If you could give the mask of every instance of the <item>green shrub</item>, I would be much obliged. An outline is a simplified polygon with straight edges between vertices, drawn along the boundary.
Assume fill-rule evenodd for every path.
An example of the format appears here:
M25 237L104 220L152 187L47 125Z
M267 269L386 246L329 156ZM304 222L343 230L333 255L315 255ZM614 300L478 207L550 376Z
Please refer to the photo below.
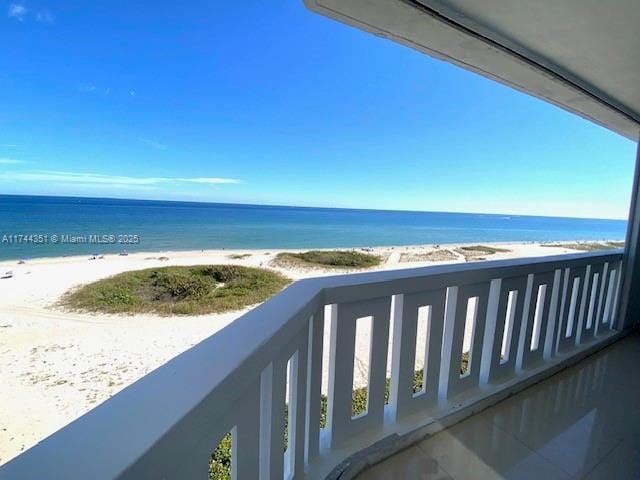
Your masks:
M380 256L355 251L341 250L330 251L318 250L306 251L308 252L294 253L285 252L279 253L276 257L276 261L282 264L299 264L313 266L333 267L342 268L367 268L379 265L383 261Z
M236 310L265 301L286 286L291 281L279 273L270 270L233 265L202 265L183 267L161 267L122 273L84 286L78 289L68 292L61 298L59 305L66 309L108 313L154 313L164 315L191 315L213 313Z
M465 261L478 260L484 260L486 256L493 255L497 253L508 252L511 250L496 247L480 245L473 245L471 246L462 246L455 250L459 254L464 255Z
M509 252L510 250L503 248L481 245L473 245L469 246L463 246L459 248L461 250L465 252L476 252L485 254L489 254L489 255L501 252Z
M212 455L209 462L209 480L227 480L231 479L231 457L232 439L231 434L226 434L219 443Z
M231 259L237 260L247 258L251 256L251 254L249 253L246 253L242 254L232 254L228 255L228 258Z
M555 247L568 249L582 251L594 251L615 249L624 247L624 242L607 242L603 243L597 242L575 242L573 243L555 243L543 244L540 246L547 247Z
M213 278L216 282L225 283L241 281L246 275L247 270L246 267L231 265L219 265L217 266L213 266L205 267L203 271L204 274Z
M116 284L104 286L105 288L93 293L92 297L94 302L104 308L109 309L119 305L134 306L137 302L134 296L126 286Z
M168 295L173 298L178 299L197 299L202 297L213 291L215 284L207 277L196 275L189 271L177 270L157 270L151 274L151 278L155 287L157 287L159 295Z

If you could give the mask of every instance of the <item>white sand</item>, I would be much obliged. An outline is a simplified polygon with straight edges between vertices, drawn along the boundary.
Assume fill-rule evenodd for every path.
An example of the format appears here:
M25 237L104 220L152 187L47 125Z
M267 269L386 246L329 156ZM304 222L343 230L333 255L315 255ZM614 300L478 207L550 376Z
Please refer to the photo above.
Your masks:
M89 260L87 256L33 260L21 265L14 261L0 262L0 276L11 270L14 277L0 280L0 400L0 464L4 463L183 351L219 330L241 315L244 311L223 314L173 318L148 315L124 316L71 313L61 311L54 306L60 296L69 289L117 273L156 266L225 263L268 267L278 250L218 251L137 253L126 256L108 255L103 259ZM406 259L433 249L427 246L372 248L370 252L384 255L386 262L380 269L407 268L432 264L435 262L400 262L403 252ZM537 244L499 244L512 251L488 256L493 259L548 255L575 252L567 249L543 247ZM335 270L275 268L293 279L339 273ZM367 341L362 338L357 356L360 363L365 356ZM251 253L250 257L239 260L229 259L230 254ZM161 256L169 257L168 261L157 260ZM464 262L464 258L459 256L454 262ZM452 249L457 246L448 245L440 248Z

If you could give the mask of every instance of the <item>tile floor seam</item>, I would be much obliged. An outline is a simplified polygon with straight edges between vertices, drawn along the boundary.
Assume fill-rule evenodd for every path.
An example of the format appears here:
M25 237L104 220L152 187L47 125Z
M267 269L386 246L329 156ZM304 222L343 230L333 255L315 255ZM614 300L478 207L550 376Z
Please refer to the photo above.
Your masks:
M573 475L537 449L530 445L523 439L507 430L495 421L487 417L486 414L487 409L476 415L484 415L485 420L495 426L503 432L511 436L530 450L534 452L542 458L568 475L573 479L577 478L582 479L587 475ZM607 450L601 458L592 469L589 470L589 473L606 458L620 445L627 434L626 432L614 445L614 446ZM526 389L516 395L516 396L528 390ZM542 382L548 381L550 379L547 379ZM568 370L574 367L570 367Z
M619 441L614 444L614 446L607 450L606 451L602 457L598 460L594 466L594 468L602 462L622 441L622 439L619 440ZM536 454L537 453L542 457L551 462L556 466L557 466L554 462L550 459L540 452L536 450ZM585 475L572 475L569 473L570 478L574 478L583 479ZM561 469L565 472L567 470Z
M492 425L502 432L539 457L547 463L560 470L561 472L566 474L568 478L572 478L571 474L559 465L547 457L541 454L540 452L529 445L517 436L508 431L504 428L492 420L484 416L483 420ZM482 412L477 415L484 415L484 412Z
M607 458L614 453L615 449L617 449L623 442L625 438L621 438L595 465L593 467L583 474L572 477L581 480L586 478L601 464L606 461Z
M551 466L558 469L562 473L566 474L568 479L571 479L571 474L524 443L518 438L509 432L500 427L487 418L482 416L482 413L469 417L456 425L462 423L475 416L487 424L495 427L511 439L516 441L522 447L536 456L542 461ZM435 458L422 448L422 443L429 439L425 438L416 445L419 450L430 458ZM438 463L443 470L455 480L456 480L454 476L450 474L447 470Z

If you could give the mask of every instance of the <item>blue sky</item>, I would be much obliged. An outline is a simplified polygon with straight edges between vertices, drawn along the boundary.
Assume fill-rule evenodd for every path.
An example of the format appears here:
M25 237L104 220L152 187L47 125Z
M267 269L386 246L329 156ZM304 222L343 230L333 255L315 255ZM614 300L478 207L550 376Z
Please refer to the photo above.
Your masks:
M626 218L636 144L564 111L456 67L308 12L300 0L232 2L97 2L32 0L0 3L0 133L0 193L97 196L365 208L508 213L613 218Z

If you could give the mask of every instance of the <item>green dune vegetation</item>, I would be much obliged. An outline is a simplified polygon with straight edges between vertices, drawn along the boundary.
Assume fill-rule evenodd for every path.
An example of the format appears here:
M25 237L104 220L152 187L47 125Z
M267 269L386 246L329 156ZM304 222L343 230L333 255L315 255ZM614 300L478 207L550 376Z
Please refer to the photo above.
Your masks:
M431 251L418 251L402 253L400 257L400 262L423 262L427 261L434 262L451 261L459 258L457 254L447 249L437 248Z
M196 315L236 310L265 301L290 283L289 279L279 273L265 269L230 265L200 265L196 266L175 266L146 269L121 273L83 286L66 293L59 302L59 306L71 310L123 314L150 313L162 315Z
M462 246L456 249L455 251L460 254L463 255L466 261L479 260L483 259L487 256L493 255L497 253L505 253L510 251L508 249L490 246L480 245L471 245L469 246Z
M301 266L339 268L369 268L379 265L383 260L381 256L349 250L312 250L307 252L295 253L284 252L278 254L275 259L276 264L290 266Z
M240 254L231 254L227 256L230 259L234 259L236 260L243 259L251 257L251 254L249 253L244 253Z
M611 241L609 242L583 242L561 243L556 243L542 244L543 247L554 247L563 248L581 251L594 251L616 249L624 247L624 241Z

